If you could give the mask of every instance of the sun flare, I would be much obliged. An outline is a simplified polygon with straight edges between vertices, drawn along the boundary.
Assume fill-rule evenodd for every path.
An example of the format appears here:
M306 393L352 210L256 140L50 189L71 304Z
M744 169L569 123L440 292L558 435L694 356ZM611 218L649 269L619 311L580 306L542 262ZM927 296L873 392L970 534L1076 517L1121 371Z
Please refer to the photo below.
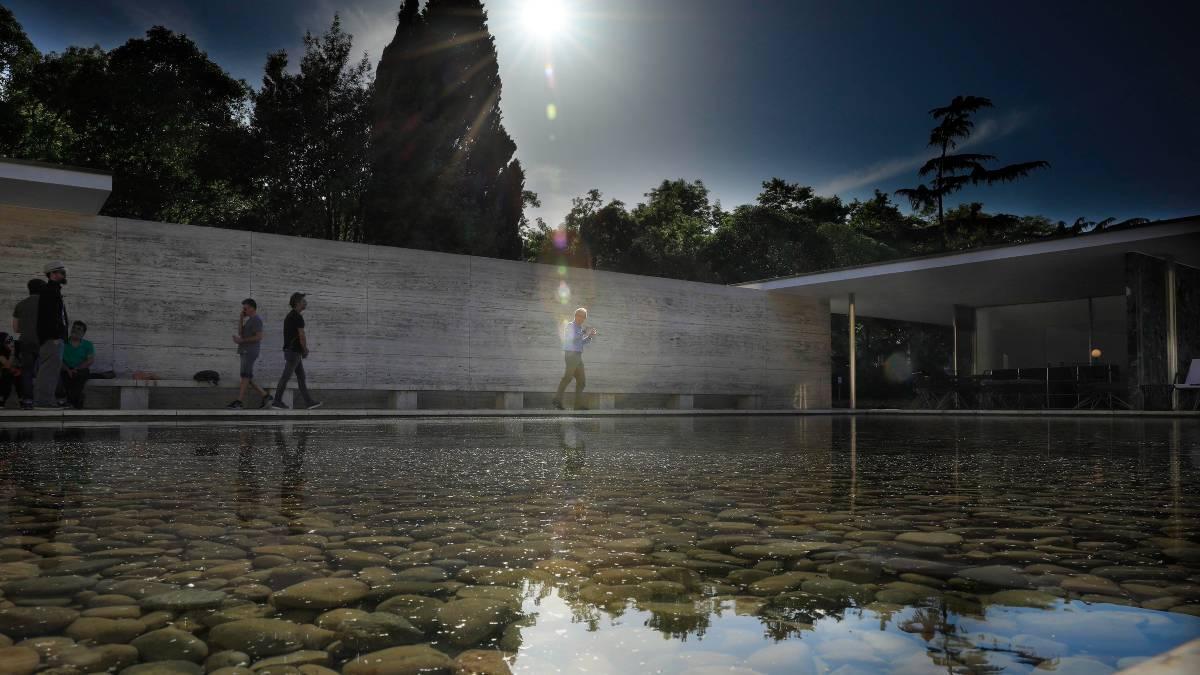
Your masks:
M531 34L544 40L550 40L564 33L568 27L568 13L563 0L526 0L522 10L522 22L526 31Z

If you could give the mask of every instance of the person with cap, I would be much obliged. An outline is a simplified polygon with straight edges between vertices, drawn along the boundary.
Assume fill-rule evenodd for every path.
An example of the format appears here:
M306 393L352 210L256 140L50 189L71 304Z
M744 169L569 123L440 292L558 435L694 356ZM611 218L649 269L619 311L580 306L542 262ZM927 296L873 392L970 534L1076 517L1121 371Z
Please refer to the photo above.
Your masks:
M307 306L306 294L297 292L290 297L289 303L291 310L284 320L284 339L283 350L285 361L284 369L276 388L276 398L272 404L273 408L286 409L287 405L282 401L293 372L296 376L298 389L307 409L317 409L323 404L312 399L307 388L303 361L309 354L305 330L305 322L302 315Z
M39 343L38 370L35 381L34 405L40 408L62 408L55 396L60 378L64 342L68 335L69 320L62 294L62 288L67 282L67 271L64 263L56 261L47 264L44 269L48 281L39 295L37 306L37 325L36 330Z
M46 283L45 279L33 278L27 284L29 295L15 306L12 319L13 332L19 336L16 342L17 361L20 372L18 383L18 392L22 409L32 409L34 402L34 382L40 346L37 333L38 313L38 298Z
M247 387L252 387L261 397L260 408L264 408L272 402L272 396L254 381L254 365L260 354L261 342L264 336L262 319L257 314L257 305L254 299L248 298L242 301L238 333L233 336L233 341L238 345L237 349L240 361L240 382L238 398L226 407L230 409L242 409Z

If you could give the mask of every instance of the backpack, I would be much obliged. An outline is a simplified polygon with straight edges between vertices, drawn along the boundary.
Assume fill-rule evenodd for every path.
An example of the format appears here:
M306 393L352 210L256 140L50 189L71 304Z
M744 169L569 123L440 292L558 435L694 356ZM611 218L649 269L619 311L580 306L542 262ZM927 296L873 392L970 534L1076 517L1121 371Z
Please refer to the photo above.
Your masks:
M194 380L201 382L206 382L216 386L219 384L220 376L217 371L209 370L204 370L197 372L194 376Z

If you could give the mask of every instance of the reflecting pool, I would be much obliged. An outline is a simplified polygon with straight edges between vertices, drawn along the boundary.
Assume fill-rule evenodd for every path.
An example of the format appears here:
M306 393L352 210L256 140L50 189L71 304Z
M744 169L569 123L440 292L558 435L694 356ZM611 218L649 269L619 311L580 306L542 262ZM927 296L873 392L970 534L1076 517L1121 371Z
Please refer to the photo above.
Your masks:
M1107 673L1200 637L1200 425L1183 419L812 417L806 416L424 420L199 426L0 427L0 670L6 672L251 673L538 673Z

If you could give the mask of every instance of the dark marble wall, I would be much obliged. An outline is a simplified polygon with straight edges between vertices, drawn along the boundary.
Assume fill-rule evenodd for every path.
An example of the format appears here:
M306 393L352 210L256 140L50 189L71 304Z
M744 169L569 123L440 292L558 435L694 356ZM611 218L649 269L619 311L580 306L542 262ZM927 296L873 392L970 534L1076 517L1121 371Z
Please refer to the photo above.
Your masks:
M1181 380L1186 374L1193 359L1200 359L1200 269L1176 264L1176 323L1178 339L1177 351L1179 360L1177 371ZM1192 408L1192 398L1200 394L1195 392L1181 392L1181 407Z
M1129 400L1135 409L1169 409L1170 403L1167 370L1167 316L1166 261L1137 253L1127 253L1125 257L1129 364L1128 372Z
M1154 410L1171 409L1171 381L1169 375L1167 341L1168 324L1167 261L1137 253L1126 253L1126 286L1129 340L1129 393L1135 408ZM1182 378L1186 373L1192 359L1200 358L1200 269L1175 264L1175 290L1177 377ZM1187 408L1192 406L1189 399L1183 402Z

